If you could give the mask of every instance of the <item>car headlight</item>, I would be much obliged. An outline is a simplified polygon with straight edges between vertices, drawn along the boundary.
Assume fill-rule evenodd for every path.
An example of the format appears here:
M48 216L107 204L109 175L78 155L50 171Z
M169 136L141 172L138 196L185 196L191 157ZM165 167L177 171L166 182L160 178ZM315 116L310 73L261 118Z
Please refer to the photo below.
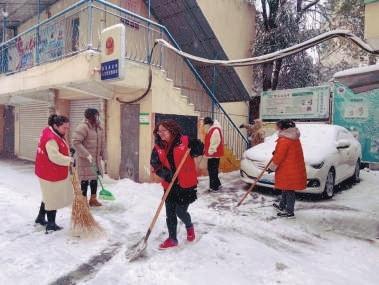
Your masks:
M315 164L311 164L311 168L312 167L316 169L321 169L323 166L324 165L324 161L320 162L322 163Z

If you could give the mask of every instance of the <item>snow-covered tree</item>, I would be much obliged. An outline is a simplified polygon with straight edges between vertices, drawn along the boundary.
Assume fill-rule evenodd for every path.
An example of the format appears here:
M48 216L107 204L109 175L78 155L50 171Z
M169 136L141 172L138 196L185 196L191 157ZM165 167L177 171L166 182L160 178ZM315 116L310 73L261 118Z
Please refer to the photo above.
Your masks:
M318 47L319 60L318 64L320 71L320 80L325 81L329 80L335 72L349 68L371 64L375 64L376 60L375 56L369 54L347 40L340 39L336 39L324 43ZM324 4L323 17L319 18L322 20L321 28L322 32L329 31L335 29L344 29L349 30L356 35L363 39L364 35L364 0L326 0Z
M273 52L296 44L310 37L315 34L307 25L306 14L314 7L319 4L320 0L309 1L305 0L290 1L284 0L260 0L259 2L261 11L258 11L256 20L257 26L257 33L255 46L253 48L253 55L257 56ZM258 89L269 90L269 89L302 87L312 85L317 83L317 78L312 59L305 51L301 53L282 59L275 60L274 62L264 64L255 68L254 76L255 80L255 85Z

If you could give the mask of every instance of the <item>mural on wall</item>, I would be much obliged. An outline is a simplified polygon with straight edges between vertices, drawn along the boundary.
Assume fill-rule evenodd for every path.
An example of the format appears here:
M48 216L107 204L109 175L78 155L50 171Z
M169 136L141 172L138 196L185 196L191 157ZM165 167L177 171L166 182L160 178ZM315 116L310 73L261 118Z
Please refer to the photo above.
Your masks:
M32 67L39 61L39 63L44 62L63 56L64 50L64 29L65 27L63 22L59 22L57 23L51 23L41 27L39 30L38 53L38 58L36 53L37 47L37 32L32 32L16 38L12 45L11 42L8 52L8 71L12 72Z
M8 71L12 72L15 71L31 67L35 64L35 49L36 45L35 34L28 34L23 36L16 38L16 40L10 44L10 47L8 51Z
M64 52L64 43L65 27L64 22L54 22L56 23L51 23L45 26L42 26L39 32L39 41L38 46L39 58L40 62L44 62L52 60L63 56Z
M353 135L360 141L362 148L362 160L365 162L379 162L379 124L377 123L379 120L379 112L377 111L379 108L379 89L377 89L357 94L347 87L339 83L335 83L333 101L333 122L334 124L343 126L352 132Z

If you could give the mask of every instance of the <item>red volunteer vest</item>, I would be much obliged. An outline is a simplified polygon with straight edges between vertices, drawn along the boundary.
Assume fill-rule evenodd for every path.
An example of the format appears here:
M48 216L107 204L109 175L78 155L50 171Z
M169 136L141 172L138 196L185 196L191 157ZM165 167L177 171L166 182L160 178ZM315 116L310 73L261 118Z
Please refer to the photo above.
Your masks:
M218 127L212 127L206 135L205 138L205 155L208 157L222 157L224 154L224 141L221 129ZM211 155L208 152L210 145L210 140L212 135L215 130L218 130L220 134L221 140L221 141L218 147L217 148L216 152Z
M38 177L48 181L54 182L66 179L68 175L68 166L61 166L54 163L49 159L48 154L46 150L46 143L51 140L55 140L57 143L59 148L59 152L66 156L69 154L69 149L67 143L63 139L53 132L51 128L47 127L42 132L38 146L37 151L35 163L35 173Z
M194 159L190 156L188 156L181 169L178 175L178 182L181 188L189 188L196 187L198 182L197 177L195 164ZM188 144L189 140L188 136L182 136L180 144L174 147L173 153L175 166L177 168L181 161L184 155L188 148ZM157 150L159 159L165 168L171 169L169 162L168 162L166 150L161 148L157 145L155 145L155 149ZM170 184L163 179L162 178L161 183L164 189L167 189Z

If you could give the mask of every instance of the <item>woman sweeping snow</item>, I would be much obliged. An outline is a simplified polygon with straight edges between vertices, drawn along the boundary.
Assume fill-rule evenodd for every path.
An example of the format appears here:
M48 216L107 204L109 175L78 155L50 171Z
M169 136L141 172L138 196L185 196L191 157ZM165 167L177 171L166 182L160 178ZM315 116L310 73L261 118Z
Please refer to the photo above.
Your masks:
M55 223L57 209L65 207L71 204L73 199L73 191L69 173L69 166L73 159L69 155L69 147L65 139L65 136L69 129L69 118L53 114L48 118L48 126L42 132L38 146L35 164L35 173L39 178L42 195L42 200L38 216L35 222L46 226L46 232L61 230L62 228ZM45 213L47 216L47 223L45 219Z
M296 126L294 121L290 120L279 120L276 125L278 132L278 138L272 162L268 169L275 171L275 189L282 191L281 199L279 204L274 203L273 206L280 212L276 215L280 217L294 217L295 194L295 190L305 190L307 181L306 171L302 148L299 138L300 138L300 133Z
M202 155L203 151L203 145L200 140L190 138L181 134L180 126L174 121L169 120L158 123L155 128L153 133L155 137L155 145L152 151L150 163L154 171L161 179L161 183L164 189L167 189L172 179L177 168L188 149L191 149L190 153L179 172L178 177L173 186L165 202L166 210L166 221L169 233L169 237L160 245L160 249L167 249L178 245L177 234L177 216L181 219L185 225L187 230L187 240L191 242L195 239L195 232L188 209L189 205L194 202L197 198L196 190L198 181L195 165L193 157Z

